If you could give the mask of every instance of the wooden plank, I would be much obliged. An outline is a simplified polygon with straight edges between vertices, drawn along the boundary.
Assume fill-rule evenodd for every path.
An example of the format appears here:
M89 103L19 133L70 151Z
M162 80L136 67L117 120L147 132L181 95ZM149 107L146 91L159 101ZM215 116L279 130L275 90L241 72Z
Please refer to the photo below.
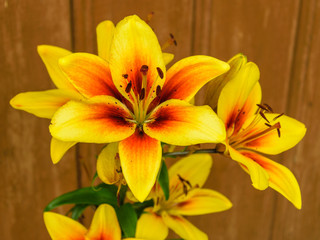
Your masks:
M0 128L1 135L0 142L0 174L3 178L0 182L1 196L0 210L1 214L0 239L12 240L19 239L32 239L37 240L50 239L43 222L43 209L52 199L65 192L76 189L76 174L72 151L58 165L54 166L51 161L49 152L50 136L48 129L49 121L44 119L40 119L27 113L10 108L9 101L12 97L20 92L42 90L54 87L36 50L38 44L51 44L71 49L70 40L69 1L36 1L28 0L24 1L2 1L0 7L0 49L1 59L0 63L1 81L2 86L0 90L1 94L0 109L1 113Z
M294 48L299 6L299 1L246 1L242 0L228 1L205 1L196 1L195 10L196 16L194 44L193 48L194 54L203 53L225 60L240 52L244 53L250 61L257 63L261 72L261 82L263 93L263 101L269 103L277 112L282 112L286 109L292 60ZM272 190L260 191L256 190L251 186L249 177L236 163L229 159L220 157L214 157L213 170L207 186L221 192L231 199L234 205L232 209L226 212L198 218L200 228L205 229L211 238L220 239L271 239L273 226L275 207L275 201L287 202L287 200L280 196ZM280 160L283 156L278 156L271 159ZM273 239L280 239L276 235ZM294 207L290 206L295 212Z
M319 154L320 144L318 140L320 136L319 121L320 114L319 103L320 105L319 97L320 85L318 80L320 72L319 66L320 48L319 44L320 38L320 2L315 0L309 1L301 1L300 15L298 29L296 48L292 67L290 87L288 96L287 113L292 116L305 123L307 127L307 133L303 141L294 149L286 154L287 159L285 163L293 170L300 184L302 195L302 210L296 211L289 206L284 202L277 201L273 235L273 239L288 239L292 240L305 239L320 239L320 193L318 190L320 186L320 176L319 171L320 167L319 158Z

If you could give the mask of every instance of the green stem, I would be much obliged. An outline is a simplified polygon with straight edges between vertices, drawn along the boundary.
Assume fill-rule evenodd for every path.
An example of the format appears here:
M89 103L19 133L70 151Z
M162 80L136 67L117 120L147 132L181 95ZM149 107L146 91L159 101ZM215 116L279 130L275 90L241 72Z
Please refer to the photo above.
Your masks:
M163 153L162 157L172 157L183 156L191 154L208 153L217 153L219 152L215 149L202 149L194 151L189 151L173 152L169 152Z

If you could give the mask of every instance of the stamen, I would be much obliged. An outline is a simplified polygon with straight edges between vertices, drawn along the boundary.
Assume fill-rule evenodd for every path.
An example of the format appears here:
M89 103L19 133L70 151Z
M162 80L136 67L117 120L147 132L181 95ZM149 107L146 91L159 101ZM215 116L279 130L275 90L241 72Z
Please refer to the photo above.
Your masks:
M263 119L264 119L269 123L270 123L268 119L266 117L263 112L260 111L259 113Z
M280 135L280 130L281 129L277 128L278 137L280 138L281 134Z
M161 49L163 50L167 48L172 45L173 45L177 46L177 42L174 37L173 34L170 33L169 36L170 34L170 39L169 39L162 45Z
M284 115L284 113L282 113L277 116L273 118L273 122L274 121Z
M268 110L265 106L261 104L257 104L257 106L263 110L268 111Z
M132 86L132 82L130 81L126 87L125 92L128 93L131 91Z
M186 196L188 193L188 185L191 190L192 188L192 187L191 183L187 180L186 180L183 178L178 174L179 175L177 175L183 186L183 191Z
M177 43L173 35L173 34L170 33L170 37L173 42L174 45L177 46Z
M164 75L162 70L160 69L162 68L157 67L158 74L161 79L163 79Z
M265 123L266 126L271 127L271 125L267 123Z
M146 65L142 65L140 69L140 72L144 75L146 75L148 71L148 66Z
M156 89L156 95L159 96L162 90L161 89L160 85L158 85Z
M128 78L128 74L123 74L122 77L126 79Z
M140 100L143 100L145 97L145 88L142 88L140 94Z
M267 104L266 103L262 104L267 108L267 111L273 113L273 109Z

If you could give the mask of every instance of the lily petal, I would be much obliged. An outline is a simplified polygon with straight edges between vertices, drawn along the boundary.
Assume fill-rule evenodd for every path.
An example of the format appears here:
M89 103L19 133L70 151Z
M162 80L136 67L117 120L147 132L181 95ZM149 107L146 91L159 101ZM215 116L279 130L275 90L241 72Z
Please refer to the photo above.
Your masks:
M102 150L98 157L97 162L97 173L100 179L107 184L112 184L117 183L120 179L119 171L120 169L120 159L116 157L118 153L118 143L110 143Z
M144 131L150 136L164 142L174 145L189 145L210 142L222 142L225 138L225 129L222 122L209 106L194 106L184 101L173 99L160 104L151 114L149 118L151 121L144 125Z
M87 53L75 53L62 58L58 61L61 68L65 73L68 77L70 81L79 92L83 95L88 98L99 95L108 95L120 99L120 94L115 87L111 77L109 66L105 60L95 55Z
M106 60L109 60L110 56L110 52L112 40L113 39L114 31L115 28L113 22L107 20L100 23L98 25L96 29L97 37L98 55L102 58Z
M227 210L232 207L232 203L225 196L218 192L210 189L202 189L196 188L188 192L187 195L183 195L175 200L176 204L170 209L169 213L173 215L197 215L206 214L223 211Z
M163 60L165 65L168 65L174 58L174 54L168 53L164 53L162 54L163 56Z
M51 140L50 151L52 162L55 164L57 164L68 150L78 142L71 141L73 142L69 142L61 141L55 138L52 138Z
M31 92L27 92L18 94L13 98L10 101L11 106L16 109L23 110L29 113L33 114L38 117L51 119L55 112L63 105L70 100L77 100L83 98L76 91L72 91L67 89L51 89L53 90Z
M202 187L207 179L210 173L212 165L212 159L210 154L193 154L195 155L190 155L181 159L171 166L168 171L169 176L170 190L177 192L182 192L182 185L179 179L178 175L184 179L190 182L191 186L193 187L197 186Z
M167 78L162 90L161 99L162 103L163 102L170 99L178 99L187 101L191 100L201 87L211 80L229 70L229 65L226 63L212 57L198 55L200 56L193 56L185 58L176 63L168 70L167 74Z
M87 229L82 225L78 222L70 218L63 215L52 212L44 212L44 216L43 214L45 224L50 236L51 236L52 240L85 240L85 235L87 231Z
M73 53L65 49L59 47L46 45L39 45L37 49L40 56L43 61L52 80L56 87L62 89L67 89L76 90L73 86L68 80L61 70L58 64L58 60L63 57L64 57L69 55Z
M261 87L259 82L257 82L251 91L249 95L242 108L235 119L234 125L233 128L233 134L237 134L241 129L246 121L257 113L258 108L257 103L258 105L261 101L262 95Z
M291 171L286 167L271 160L263 156L253 152L247 151L241 151L242 154L256 162L267 171L268 175L270 176L269 181L269 186L281 194L291 202L296 208L301 209L301 194L299 185L295 177Z
M245 55L241 54L237 54L228 61L229 67L230 65L230 70L218 77L213 81L209 82L206 90L205 103L207 104L214 109L217 107L218 99L222 90L226 84L226 83L232 79L236 76L243 65L247 63L247 59Z
M193 239L202 240L206 240L209 238L208 237L205 233L201 231L196 227L184 218L180 216L176 216L170 215L163 211L162 215L163 219L167 226L171 229L182 238L188 240L195 240Z
M121 102L114 98L109 96L97 96L88 100L79 102L74 101L70 101L58 110L52 119L50 127L50 131L53 137L63 141L75 141L79 142L102 143L114 142L122 140L133 134L135 130L135 124L127 121L126 119L131 117L129 110Z
M152 212L152 209L144 209L144 212L140 217L137 223L136 233L136 237L139 238L147 240L161 240L165 239L168 235L168 228L164 222L163 223L162 217Z
M160 169L162 152L160 141L152 138L137 129L133 135L119 143L119 152L121 165L124 177L129 187L136 198L142 203L147 197L156 181L156 178Z
M165 78L166 72L162 52L157 38L155 34L148 24L135 15L125 18L117 24L114 35L113 43L111 48L110 67L113 81L120 93L130 101L129 95L125 92L126 87L131 80L132 84L132 89L136 96L140 93L142 86L142 78L140 70L143 65L147 65L148 66L146 91L144 96L148 96L150 90L153 86L156 80L156 88L158 84L162 88ZM163 74L163 78L159 77L157 68L160 68ZM127 75L127 78L122 76Z
M88 239L110 240L120 240L121 238L121 231L115 211L112 206L111 206L107 204L101 204L97 209L94 215L91 225L87 234Z
M287 150L295 146L304 136L306 132L306 128L304 124L300 122L293 118L283 115L279 117L279 114L269 113L265 113L265 117L268 119L270 126L280 122L280 138L277 131L276 129L275 129L262 136L255 139L246 143L244 147L260 152L273 155L278 154ZM262 131L267 128L263 119L255 125L255 128L251 131ZM249 123L253 119L248 119L247 122ZM246 122L244 126L245 128Z
M232 159L238 162L246 169L249 174L251 178L252 184L255 188L261 190L265 190L269 185L269 176L266 170L253 160L243 155L238 151L232 148L233 147L228 147L229 152Z
M225 124L227 131L233 130L232 128L235 121L242 109L245 104L250 93L258 81L260 76L259 69L254 63L250 62L243 66L239 72L235 75L233 79L230 79L221 92L218 102L218 116L222 119Z

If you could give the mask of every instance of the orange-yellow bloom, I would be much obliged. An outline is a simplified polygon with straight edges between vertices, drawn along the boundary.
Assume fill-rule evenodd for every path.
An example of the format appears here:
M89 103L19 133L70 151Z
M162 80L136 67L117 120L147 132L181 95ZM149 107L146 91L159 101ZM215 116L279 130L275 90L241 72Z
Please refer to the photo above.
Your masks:
M83 225L76 221L66 216L52 212L44 212L44 221L47 229L52 240L121 240L121 231L115 211L111 205L105 204L101 204L97 209L93 217L90 228L87 230ZM126 238L129 240L134 238Z
M281 114L274 114L272 108L266 104L260 104L261 100L261 88L259 82L259 68L252 62L247 63L245 56L238 55L230 60L231 72L224 87L221 92L218 102L218 115L224 122L227 135L225 143L226 147L225 153L240 164L245 171L249 173L254 187L260 190L264 190L269 186L283 195L299 209L301 208L301 195L299 186L294 176L289 169L267 158L260 154L278 154L291 148L297 144L303 137L306 131L305 125L294 119Z
M122 170L127 184L139 201L143 201L147 196L155 182L160 167L162 152L160 141L175 145L187 145L208 142L219 142L225 138L225 131L222 122L208 106L196 107L187 103L204 84L228 70L228 64L214 58L206 56L195 56L183 59L175 64L166 73L162 52L155 34L147 24L136 16L130 16L119 22L115 29L111 45L109 62L93 54L77 53L66 56L59 61L60 66L72 84L86 99L82 101L70 101L58 110L53 117L50 129L52 136L63 141L71 141L101 143L119 142L119 152Z
M46 45L40 45L37 50L46 67L49 74L56 88L44 91L38 91L21 93L12 98L10 102L11 106L17 109L26 111L39 117L51 119L54 113L62 106L70 100L80 100L85 98L71 83L61 69L58 63L60 58L70 55L72 53L65 49L58 47ZM114 29L114 24L110 21L102 21L97 27L97 36L98 52L99 56L109 62L110 52L110 48L113 37ZM73 141L62 141L52 137L50 148L51 157L54 164L58 163L66 152L77 142ZM163 53L163 58L166 65L173 59L173 54Z
M169 170L169 184L170 196L167 201L164 195L157 184L151 193L155 204L153 208L147 208L138 221L136 233L136 237L153 240L164 239L168 236L168 227L184 239L208 239L207 235L201 231L181 215L199 215L223 211L229 209L232 205L230 201L223 195L215 191L208 189L201 189L209 174L212 164L212 160L210 154L198 154L196 155L191 155L182 159L173 165Z

